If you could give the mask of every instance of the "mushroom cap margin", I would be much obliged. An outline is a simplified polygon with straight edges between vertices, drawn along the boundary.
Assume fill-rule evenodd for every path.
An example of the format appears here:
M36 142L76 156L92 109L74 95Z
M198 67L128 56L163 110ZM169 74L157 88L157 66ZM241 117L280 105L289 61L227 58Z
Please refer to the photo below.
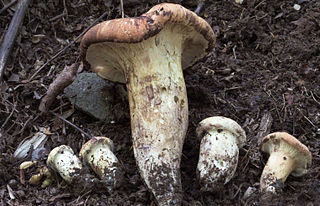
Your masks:
M243 147L246 141L246 134L242 127L235 121L229 118L221 116L213 116L215 117L210 117L205 119L200 122L196 130L197 136L199 137L203 137L203 134L211 130L220 130L218 129L226 130L233 134L237 139L237 144L239 148Z
M53 166L54 158L55 160L56 155L60 154L58 153L62 154L66 151L72 153L70 154L74 155L74 153L71 147L70 147L66 145L61 145L57 147L56 147L52 150L50 152L47 159L47 165L51 167Z
M164 28L167 23L174 23L189 26L191 27L200 34L207 40L208 44L204 54L212 50L216 42L215 34L209 24L195 13L178 4L166 3L162 3L153 7L147 12L138 17L115 19L100 23L91 28L83 37L80 44L80 57L86 64L86 52L90 45L103 42L133 43L137 43L154 36L160 32ZM184 67L187 68L204 56L203 54L198 54L198 58L191 62L191 64ZM109 77L111 81L115 78L115 81L123 82L117 73L116 77ZM193 51L189 47L188 51Z
M114 145L112 140L106 137L93 137L83 145L79 153L80 158L82 158L87 154L89 153L91 149L93 149L96 145L101 144L105 144L110 147L110 150L113 151L114 149Z

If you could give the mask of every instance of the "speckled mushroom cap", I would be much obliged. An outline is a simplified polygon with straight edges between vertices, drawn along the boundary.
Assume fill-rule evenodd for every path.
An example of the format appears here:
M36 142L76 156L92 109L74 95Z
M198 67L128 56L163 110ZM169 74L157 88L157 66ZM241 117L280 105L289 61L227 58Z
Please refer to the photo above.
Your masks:
M80 47L80 55L84 62L88 62L94 71L104 78L112 81L125 83L125 78L123 73L123 69L117 62L117 58L104 58L99 50L103 45L99 46L95 46L95 49L90 49L91 46L101 43L118 43L115 45L133 44L137 44L155 36L160 33L168 25L176 25L183 26L189 30L188 32L180 32L183 37L182 54L182 68L185 69L193 64L212 50L216 42L216 38L212 29L206 21L191 11L177 4L163 3L153 7L147 12L139 17L116 19L103 22L93 27L86 33L82 39Z
M295 169L290 173L294 176L301 176L307 172L307 169L311 167L312 161L312 157L311 153L305 145L301 143L301 142L291 135L285 132L276 132L268 135L263 138L260 144L260 149L264 152L270 154L273 152L282 151L293 159L295 159Z
M104 137L93 137L83 145L80 151L79 155L81 158L85 156L88 153L97 145L104 144L108 146L109 146L110 150L113 151L114 147L113 141L111 139Z
M198 138L202 138L205 133L210 131L213 130L221 131L226 130L231 133L235 136L237 140L237 144L239 148L243 147L246 141L246 136L245 132L239 124L235 121L229 118L228 118L221 116L213 116L215 117L210 117L203 120L199 123L199 125L196 130Z

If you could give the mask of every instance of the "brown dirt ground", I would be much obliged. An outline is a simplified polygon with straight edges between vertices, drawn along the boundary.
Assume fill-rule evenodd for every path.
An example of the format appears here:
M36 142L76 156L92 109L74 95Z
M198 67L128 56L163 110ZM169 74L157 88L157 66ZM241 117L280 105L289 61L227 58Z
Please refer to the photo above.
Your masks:
M320 109L320 1L314 0L267 0L245 0L241 6L232 1L208 0L200 15L208 21L217 34L217 44L214 50L202 61L185 71L190 113L188 132L184 146L181 168L184 195L182 205L319 205L320 199ZM67 1L51 0L46 1L34 0L27 13L21 30L11 55L0 95L0 205L156 205L138 174L131 146L129 117L125 115L113 124L100 122L78 111L74 111L68 119L91 135L105 135L113 139L116 145L116 154L123 163L126 177L123 185L110 195L100 191L94 191L79 195L73 193L70 187L66 186L59 177L55 177L52 185L45 189L20 182L19 163L11 158L18 145L23 139L34 135L40 127L47 127L53 133L46 144L48 150L60 144L70 145L77 153L86 139L78 131L51 115L38 116L38 105L48 86L65 65L69 65L77 60L79 42L77 42L51 63L29 83L22 83L36 71L37 65L44 63L76 37L104 12L108 10L108 15L102 20L120 18L119 1L85 0L71 0ZM222 115L234 119L243 126L247 134L247 143L240 153L238 169L233 179L219 193L200 193L195 173L200 141L195 136L196 125L203 119L215 115ZM257 192L245 200L243 196L248 187L258 188L260 176L267 158L260 153L258 148L259 126L263 115L270 113L272 117L271 131L287 131L295 136L311 150L313 157L313 164L308 174L300 178L290 176L284 184L283 193L271 200L266 200ZM127 0L125 4L125 14L129 16L137 16L161 1ZM72 111L72 107L64 96L60 95L51 109L62 114ZM0 43L12 17L13 10L8 10L0 15ZM45 157L40 163L24 172L26 181L45 164ZM197 6L196 0L171 1L179 2L188 9L194 10ZM117 109L129 112L126 101L118 100ZM8 193L8 184L16 198L12 200ZM294 2L301 5L299 12L293 8ZM65 14L62 18L51 19L61 14ZM44 36L36 38L40 33ZM6 125L2 126L7 119Z

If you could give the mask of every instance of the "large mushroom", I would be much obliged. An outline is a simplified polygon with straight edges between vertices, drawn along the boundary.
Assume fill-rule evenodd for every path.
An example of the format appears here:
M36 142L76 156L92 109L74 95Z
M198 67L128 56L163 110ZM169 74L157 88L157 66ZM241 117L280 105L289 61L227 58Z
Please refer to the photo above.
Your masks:
M263 138L260 145L262 151L270 155L266 165L265 166L260 179L260 191L275 194L281 189L281 183L284 183L290 174L297 177L304 175L310 167L312 162L312 157L311 153L305 145L291 135L285 132L276 132L268 135Z
M159 205L179 205L181 201L180 163L183 144L188 124L188 107L186 89L182 70L192 65L212 50L215 44L215 36L209 24L193 12L179 5L164 3L153 7L146 13L138 17L118 19L103 22L90 29L83 37L80 47L80 54L85 63L89 63L92 69L102 77L115 82L126 83L128 92L134 153L140 173L146 184L154 195Z

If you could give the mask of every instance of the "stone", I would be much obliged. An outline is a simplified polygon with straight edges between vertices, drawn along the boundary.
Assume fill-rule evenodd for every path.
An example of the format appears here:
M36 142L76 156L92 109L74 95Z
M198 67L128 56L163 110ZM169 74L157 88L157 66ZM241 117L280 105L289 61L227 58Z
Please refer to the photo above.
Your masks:
M103 121L109 121L113 120L112 105L113 100L114 102L114 84L103 79L94 73L88 73L84 72L79 74L78 74L74 82L70 85L64 90L65 94L73 105L74 105L76 109L80 110L97 119Z

